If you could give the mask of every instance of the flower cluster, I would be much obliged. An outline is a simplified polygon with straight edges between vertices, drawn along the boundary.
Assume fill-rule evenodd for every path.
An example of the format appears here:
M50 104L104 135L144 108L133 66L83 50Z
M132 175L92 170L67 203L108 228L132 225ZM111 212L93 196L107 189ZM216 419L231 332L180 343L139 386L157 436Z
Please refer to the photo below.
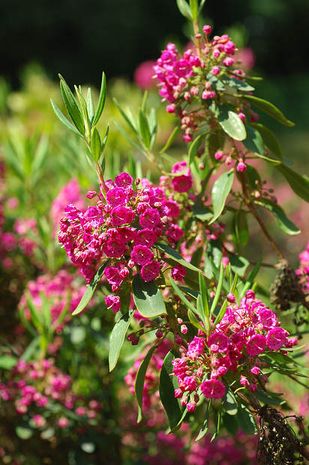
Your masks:
M161 178L159 186L155 186L145 179L133 181L132 177L127 173L120 173L115 179L106 182L106 190L104 194L92 191L88 193L88 198L98 198L96 205L91 206L84 210L69 204L66 209L66 216L61 220L59 238L73 264L79 267L87 282L91 281L100 265L108 259L110 264L104 269L104 276L114 292L120 289L123 282L137 272L145 282L153 281L159 276L163 264L160 253L154 246L156 242L160 240L175 246L184 236L184 231L178 224L181 215L185 212L188 205L188 192L192 186L192 178L191 173L185 162L178 162L173 166L171 176L165 176ZM116 311L120 308L119 296L107 296L106 305Z
M242 465L247 463L251 465L257 465L256 453L257 441L257 436L249 436L242 432L238 432L232 436L223 436L212 442L210 436L208 436L202 441L194 443L188 454L187 465L202 465L206 464L217 465Z
M25 415L34 427L44 429L53 425L57 426L61 429L65 429L72 425L72 421L96 419L101 407L100 403L95 400L88 401L81 397L74 394L72 390L72 381L70 376L64 373L57 368L52 359L44 359L33 362L27 362L20 360L10 374L10 379L5 383L0 383L0 398L6 402L13 403L17 414Z
M195 35L195 45L188 49L181 55L178 51L176 45L172 43L168 44L154 67L155 77L159 82L160 94L164 101L168 102L166 109L168 113L176 113L180 119L183 132L183 138L185 142L191 142L194 133L203 122L207 121L207 111L212 102L217 99L219 93L225 90L224 78L230 77L241 81L245 76L244 71L233 66L238 63L235 54L237 50L235 45L228 35L214 36L211 41L209 37L213 29L207 25L203 27L203 34Z
M182 358L176 358L173 362L173 373L177 378L179 387L175 391L175 396L181 399L182 404L190 411L194 411L198 400L201 395L208 399L221 399L226 395L227 376L231 375L236 382L238 387L242 386L252 391L256 390L259 381L264 383L268 380L261 370L268 364L260 357L266 352L279 351L297 344L296 338L289 338L288 332L280 326L276 314L261 301L256 298L254 292L249 290L238 306L233 295L228 296L230 304L221 322L217 324L208 337L200 331L199 335L195 336L183 353Z
M45 275L41 275L34 281L29 281L26 289L19 303L19 308L24 314L27 319L31 319L31 312L29 308L29 300L31 304L37 311L42 312L46 307L51 317L51 321L55 330L58 332L62 330L63 321L67 321L68 318L77 306L85 290L85 286L82 286L76 277L65 270L60 270L55 276Z

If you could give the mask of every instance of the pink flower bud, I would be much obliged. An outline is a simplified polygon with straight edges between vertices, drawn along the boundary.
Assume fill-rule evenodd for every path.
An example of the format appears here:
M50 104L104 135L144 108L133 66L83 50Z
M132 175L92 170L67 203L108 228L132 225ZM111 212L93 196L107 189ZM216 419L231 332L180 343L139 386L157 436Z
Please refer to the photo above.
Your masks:
M242 173L246 171L247 167L247 165L243 162L242 161L238 163L236 168L237 172L238 172Z
M212 32L212 26L210 25L204 25L203 27L203 31L205 35L210 35Z

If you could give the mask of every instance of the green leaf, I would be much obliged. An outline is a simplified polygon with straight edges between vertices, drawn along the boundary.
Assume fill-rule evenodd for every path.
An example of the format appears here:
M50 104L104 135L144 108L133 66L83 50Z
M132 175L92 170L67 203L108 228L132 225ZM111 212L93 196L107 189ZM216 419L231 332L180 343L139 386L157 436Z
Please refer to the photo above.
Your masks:
M200 294L202 302L204 313L207 318L209 318L210 314L209 305L209 296L206 281L203 275L200 272L199 277L199 286Z
M101 86L100 91L99 98L96 110L92 123L94 127L98 122L102 114L105 105L106 97L106 77L104 71L102 74Z
M237 417L239 425L241 425L241 429L246 433L251 435L256 433L256 425L254 420L252 416L248 410L244 407L240 406L237 413Z
M283 125L290 127L294 127L294 123L286 118L284 114L273 104L270 102L255 96L251 95L244 95L243 97L251 102L255 106L260 110L272 117L272 118L276 120Z
M232 391L230 390L227 391L226 397L223 404L224 410L230 415L236 415L238 411L238 403Z
M1 356L0 357L0 369L10 370L15 366L17 362L17 358L13 356L9 355L3 355Z
M149 318L153 318L166 313L166 309L164 301L161 292L157 286L154 281L150 282L144 282L140 275L136 275L133 280L132 288L133 292L133 296L135 304L139 312L145 317Z
M74 125L65 117L59 108L53 100L51 99L50 101L54 112L55 114L62 123L65 126L76 134L76 135L81 136L80 132L76 129Z
M223 287L224 272L224 268L221 262L220 269L220 270L218 282L215 295L211 305L210 314L211 315L213 314L215 310L221 295L222 285Z
M145 145L146 149L150 147L151 139L151 135L147 118L145 114L142 110L140 110L139 115L139 123L140 135L144 145Z
M16 434L20 439L25 440L30 439L33 434L33 430L27 427L21 426L17 426L15 432L16 430Z
M248 150L249 150L254 153L261 154L263 155L265 151L264 146L263 139L260 133L256 130L251 127L247 127L247 133L248 135L244 143Z
M135 387L135 391L136 397L138 404L138 417L137 422L139 423L142 419L143 394L143 393L145 378L148 366L152 356L157 347L158 346L152 346L147 353L145 357L140 365L136 376Z
M108 261L100 267L93 279L89 285L87 285L86 290L79 303L77 307L72 314L74 316L78 314L84 310L92 298L96 289L96 288L100 281L102 277L105 267L108 265L109 261Z
M218 119L219 123L225 132L227 134L233 139L238 141L242 141L246 139L247 134L246 133L246 129L242 121L236 113L232 111L219 107Z
M101 153L101 141L99 133L97 129L95 128L94 128L92 133L91 140L91 149L92 155L95 161L98 161Z
M232 254L229 256L231 267L231 269L241 277L243 277L250 263L249 262L246 258L239 255Z
M179 421L182 416L182 413L177 400L174 395L174 391L175 387L173 381L176 377L171 376L173 371L172 361L175 358L172 352L169 352L164 359L164 360L160 375L160 385L159 390L160 394L160 398L167 415L169 422L170 428L172 429L178 425Z
M198 0L190 0L190 6L192 18L195 22L197 20L199 12L199 9Z
M183 259L181 255L174 249L167 245L163 243L158 243L154 246L157 248L161 251L165 253L171 260L177 263L190 270L194 271L198 273L200 272L200 270L189 262Z
M204 438L208 431L208 425L209 407L209 403L208 406L205 416L205 418L197 436L195 439L196 442Z
M188 317L191 324L198 329L203 331L204 332L205 332L205 328L203 328L196 316L189 308L188 311Z
M137 130L135 126L135 121L134 123L133 117L130 113L128 109L126 113L122 108L115 98L113 100L117 108L125 121L135 134L137 134Z
M61 75L59 75L60 79L60 89L63 101L68 112L74 124L80 133L83 134L85 130L82 115L76 99L74 95L64 79Z
M281 150L280 145L276 137L270 129L259 123L252 123L253 127L258 130L262 137L265 144L273 154L277 156L280 160L282 158L282 154Z
M197 154L199 148L201 144L203 139L203 135L199 135L199 136L195 138L193 142L190 144L188 154L189 160L189 164L193 163L194 159Z
M256 204L261 206L265 208L271 212L275 217L277 221L279 226L286 234L291 235L296 235L301 232L297 226L287 217L283 209L278 205L272 202L268 199L260 199L255 201Z
M115 324L113 328L110 336L109 359L109 371L112 371L115 367L117 363L120 353L122 347L124 342L127 331L130 325L131 320L133 316L133 311L130 311L121 317Z
M283 164L278 165L278 169L283 175L286 179L292 189L297 195L303 199L308 202L309 200L309 178L301 175L297 173Z
M192 16L190 7L186 1L184 0L176 0L178 8L181 14L189 20L192 20Z
M176 283L172 277L170 277L170 281L174 291L175 291L176 295L181 299L185 306L189 309L194 313L196 313L196 310L194 306L186 297L182 291Z
M214 223L221 214L223 212L226 201L232 187L234 178L234 172L232 169L231 171L223 173L215 182L212 189L212 194L213 213L213 217L209 224Z
M92 123L94 115L94 111L93 104L91 88L89 87L87 91L87 96L86 100L87 108L87 112L89 119L90 123Z
M160 151L160 155L161 154L167 151L173 143L177 135L179 134L180 130L178 127L175 127L164 146Z
M249 234L247 218L247 214L242 210L238 210L235 214L234 219L234 230L236 241L239 245L245 246L248 242L249 238Z
M192 210L194 216L199 220L209 222L213 215L209 207L204 205L200 203L197 203L193 205L193 209Z

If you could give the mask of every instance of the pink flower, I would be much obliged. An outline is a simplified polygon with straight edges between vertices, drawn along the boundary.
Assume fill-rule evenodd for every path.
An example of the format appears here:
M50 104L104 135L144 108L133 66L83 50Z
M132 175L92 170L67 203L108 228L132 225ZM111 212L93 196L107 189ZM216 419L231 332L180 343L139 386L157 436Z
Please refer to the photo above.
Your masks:
M147 246L143 245L137 245L133 247L131 254L131 258L134 262L136 264L141 265L145 265L149 263L153 260L153 254L152 252Z
M160 216L158 211L154 208L149 207L145 209L145 210L140 216L139 221L140 225L144 228L152 228L159 225L161 222Z
M125 224L130 224L134 221L135 215L135 214L131 208L121 205L112 209L111 214L111 218L112 224L114 227L121 226Z
M110 234L105 243L103 246L103 250L107 257L114 258L119 258L123 256L126 251L127 248L123 238L118 232L114 231L109 233Z
M137 67L134 73L134 80L137 86L144 90L146 90L150 89L154 86L155 82L153 78L153 68L155 64L155 62L150 60L142 63Z
M64 429L68 427L69 425L69 420L65 417L60 417L57 422L59 428Z
M160 275L160 272L161 268L159 262L155 261L153 261L141 267L141 276L144 281L147 282L153 281L155 279Z
M265 349L266 345L266 341L265 336L264 336L260 334L256 334L249 338L249 339L247 343L247 351L249 355L254 356L261 354Z
M123 187L116 187L109 190L106 195L106 198L109 204L114 207L126 204L127 200L126 191Z
M166 230L166 235L170 242L175 243L179 241L183 236L184 235L184 231L176 224L171 224L167 231Z
M203 381L200 387L203 394L206 398L210 398L219 399L224 397L226 390L224 385L221 380L213 379L208 379L210 380Z
M212 352L225 352L227 349L229 345L229 339L227 336L220 332L214 332L208 339L208 344Z
M181 193L188 192L186 191L190 190L193 184L192 175L190 170L187 165L186 161L178 162L172 166L172 173L178 175L172 178L172 185L175 191Z
M195 336L188 346L187 355L190 358L194 360L195 359L204 353L205 349L205 340L206 339Z
M144 229L138 231L136 235L135 243L144 245L150 248L154 245L157 240L157 235L153 230L148 228L144 228Z
M120 309L121 306L120 297L115 295L107 295L109 296L105 296L104 300L106 305L108 309L110 309L115 313L117 313Z
M286 345L288 332L282 328L280 327L271 328L266 337L266 342L269 349L275 351L279 350L284 346Z
M177 267L172 268L171 274L173 278L174 279L178 281L183 281L184 278L186 274L186 270L183 266L179 265L175 266Z
M112 267L106 267L104 271L104 274L109 284L118 287L120 286L123 280L123 279L120 274L120 271L118 267L110 266Z
M117 187L125 188L130 187L131 187L133 183L133 179L131 175L125 172L123 172L121 173L115 177L115 183Z

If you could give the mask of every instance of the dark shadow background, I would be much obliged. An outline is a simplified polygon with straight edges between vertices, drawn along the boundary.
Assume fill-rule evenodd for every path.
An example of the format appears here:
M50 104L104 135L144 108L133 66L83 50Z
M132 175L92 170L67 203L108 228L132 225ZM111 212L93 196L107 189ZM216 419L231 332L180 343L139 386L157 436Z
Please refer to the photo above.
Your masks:
M105 70L109 78L115 76L131 77L136 65L145 60L157 57L166 38L183 37L183 28L185 21L178 12L175 0L0 0L0 74L8 78L14 87L18 86L20 73L23 67L30 62L38 62L46 69L49 75L54 79L59 71L71 82L86 82L98 84L101 70ZM302 74L309 70L308 60L309 44L309 0L207 0L204 10L219 28L218 32L223 32L225 28L237 23L243 25L248 31L248 45L253 48L256 54L258 68L268 75L279 75L287 78L291 75Z

